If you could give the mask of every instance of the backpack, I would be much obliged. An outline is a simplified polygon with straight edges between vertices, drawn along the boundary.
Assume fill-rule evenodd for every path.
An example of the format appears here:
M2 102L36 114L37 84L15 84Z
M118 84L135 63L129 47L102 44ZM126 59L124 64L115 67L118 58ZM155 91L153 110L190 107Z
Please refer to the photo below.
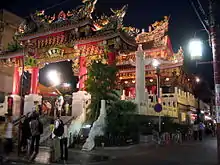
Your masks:
M42 134L43 134L43 125L39 120L39 133Z
M54 133L57 137L61 137L63 135L64 131L64 125L62 120L58 120L59 124L58 128L56 128L54 129Z

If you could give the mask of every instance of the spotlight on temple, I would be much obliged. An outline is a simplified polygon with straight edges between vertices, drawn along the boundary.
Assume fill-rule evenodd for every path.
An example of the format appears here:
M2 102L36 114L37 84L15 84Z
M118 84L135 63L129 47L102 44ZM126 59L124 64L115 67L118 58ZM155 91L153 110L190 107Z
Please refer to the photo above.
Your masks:
M53 83L53 86L56 86L60 84L60 80L59 73L55 70L51 70L50 72L49 70L47 77L48 75L48 78L52 85Z
M70 87L72 85L69 83L63 83L63 86L66 88Z

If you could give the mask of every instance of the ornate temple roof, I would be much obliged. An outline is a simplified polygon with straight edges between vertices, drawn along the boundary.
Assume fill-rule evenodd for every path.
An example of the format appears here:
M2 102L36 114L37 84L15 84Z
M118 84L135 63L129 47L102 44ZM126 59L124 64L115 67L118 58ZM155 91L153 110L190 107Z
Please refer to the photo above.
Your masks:
M92 36L96 36L104 32L112 30L115 32L120 32L125 33L127 38L129 38L135 43L134 37L136 36L139 31L138 29L131 27L125 27L123 24L123 20L127 10L127 5L123 6L120 10L115 10L111 9L112 15L108 16L104 14L99 18L92 18L92 14L94 11L97 0L82 0L83 5L80 6L72 10L66 12L62 11L58 14L53 14L52 16L46 15L45 11L37 11L33 14L32 14L20 25L16 34L22 40L26 40L47 35L58 32L63 31L75 30L75 33L82 32L81 26L85 28L82 30L86 33L84 37Z
M182 63L183 61L183 51L181 47L177 53L173 53L171 42L169 36L167 35L169 22L169 17L164 17L164 20L156 22L149 26L149 31L139 33L138 28L124 26L123 21L128 6L126 5L120 9L116 10L111 9L112 14L108 16L104 14L98 18L93 18L92 14L94 11L97 0L82 0L83 5L67 12L62 11L57 14L53 14L52 16L46 15L45 11L37 11L29 16L19 27L16 36L20 42L21 40L24 45L29 45L29 42L33 45L27 49L33 49L30 51L40 52L35 50L46 49L59 46L63 48L64 46L73 48L76 45L84 45L94 43L101 43L104 41L108 44L112 44L114 50L119 51L119 60L124 61L124 55L133 60L135 55L135 51L138 44L142 44L144 49L146 58L160 58L161 60L165 60ZM12 53L6 54L0 58L12 58L24 54L21 52Z
M142 32L137 35L135 39L137 44L141 44L143 48L145 55L145 59L156 59L164 61L168 61L165 63L170 63L164 65L169 65L168 67L172 67L170 66L177 67L183 65L183 51L181 47L179 48L178 52L174 53L172 47L172 45L170 39L168 35L169 17L165 16L163 20L161 21L157 21L151 25L150 24L149 29L146 33L143 29ZM128 54L121 54L121 56L117 57L118 65L127 65L133 63L135 63L135 52L131 52ZM166 66L163 68L165 69L167 67Z

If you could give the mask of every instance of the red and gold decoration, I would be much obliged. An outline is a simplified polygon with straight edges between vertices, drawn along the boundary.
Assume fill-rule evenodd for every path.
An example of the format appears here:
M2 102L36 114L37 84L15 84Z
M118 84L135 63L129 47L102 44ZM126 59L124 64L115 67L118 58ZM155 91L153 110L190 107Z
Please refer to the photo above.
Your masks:
M160 21L156 21L156 22L149 26L149 30L148 32L144 32L144 31L137 36L136 38L136 42L139 43L146 43L153 42L153 47L158 47L165 46L167 43L166 33L168 32L169 19L166 15L164 18L164 20Z
M58 14L46 15L45 11L38 11L31 15L29 19L24 21L19 27L16 35L19 41L22 41L23 45L33 45L24 47L24 51L5 54L5 58L0 58L0 64L6 67L11 66L22 67L22 56L25 55L25 70L29 70L32 74L31 87L31 93L37 93L37 86L39 69L49 63L53 63L67 60L72 62L72 69L75 75L80 77L79 88L84 90L84 81L86 80L87 68L93 60L102 60L103 63L116 64L119 70L118 75L118 82L130 90L130 94L134 95L135 77L135 66L136 58L135 54L138 44L142 44L145 54L145 59L150 59L154 58L170 62L161 66L161 82L167 85L171 85L181 81L187 83L187 78L181 68L183 64L183 51L181 47L177 53L173 52L171 43L168 34L169 17L165 16L162 21L157 21L149 26L148 32L143 31L139 34L139 29L132 27L128 27L124 26L123 21L125 15L127 11L127 4L119 9L111 9L112 14L110 16L105 14L98 18L91 18L94 11L97 0L82 0L83 5L75 9L67 11L60 11ZM149 65L146 68L146 78L147 86L155 86L155 68ZM17 94L17 89L13 86L13 90ZM20 80L15 75L15 81ZM108 57L106 61L105 55Z

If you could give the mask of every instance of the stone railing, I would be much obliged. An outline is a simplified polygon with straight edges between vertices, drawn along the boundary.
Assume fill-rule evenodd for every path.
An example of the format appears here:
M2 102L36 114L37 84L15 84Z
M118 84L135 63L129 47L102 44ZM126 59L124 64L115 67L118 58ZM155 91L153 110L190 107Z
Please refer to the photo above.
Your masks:
M195 99L194 95L188 92L185 92L180 89L179 90L176 86L175 88L175 92L174 94L177 99L177 102L184 105L189 105L189 106L197 108L198 106L198 102L196 98Z
M163 110L161 113L157 113L154 111L154 107L157 102L156 101L156 95L150 94L148 96L148 103L141 105L141 114L145 115L154 116L160 116L158 115L164 116L168 116L176 118L178 117L178 103L188 106L194 107L197 108L198 106L198 102L194 95L188 92L185 92L175 87L175 92L173 93L162 93L161 91L161 98L162 102ZM125 97L126 100L134 100L134 98Z

